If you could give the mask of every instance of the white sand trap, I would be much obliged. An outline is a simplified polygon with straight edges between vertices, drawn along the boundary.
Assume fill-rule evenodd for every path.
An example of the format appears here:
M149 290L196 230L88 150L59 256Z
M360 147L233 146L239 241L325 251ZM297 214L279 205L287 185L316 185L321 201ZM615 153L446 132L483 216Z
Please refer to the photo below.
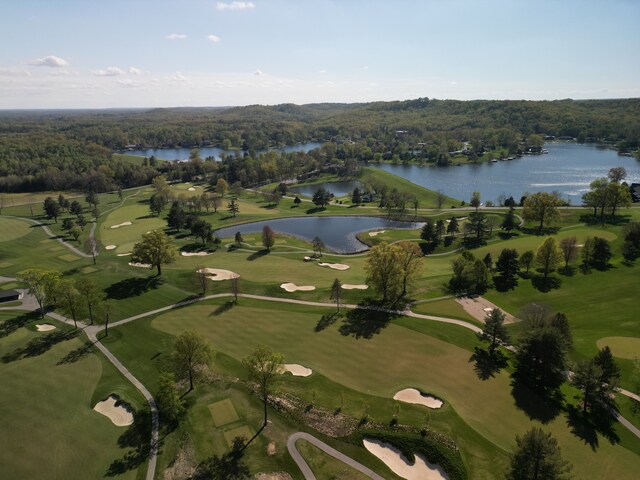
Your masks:
M185 251L181 252L181 255L186 257L195 256L204 256L211 255L211 253L209 252L183 252Z
M323 267L327 267L332 269L339 270L343 271L349 269L350 267L349 265L337 263L327 263L319 262L318 265Z
M341 288L347 290L364 290L368 289L368 285L364 284L342 284Z
M240 275L234 272L228 270L220 269L209 268L206 268L198 270L199 273L203 273L207 274L207 279L214 281L218 281L227 280L240 277Z
M133 267L146 268L150 268L153 266L150 264L135 262L129 262L128 265Z
M189 191L194 191L197 189L193 187L189 187L188 190Z
M439 399L432 396L422 394L419 390L412 388L407 388L396 393L393 397L394 400L398 400L406 403L417 404L423 405L429 408L436 409L441 408L443 404L443 401Z
M307 262L314 260L311 258L313 257L308 256L304 256L304 261Z
M281 288L288 292L303 291L310 291L315 290L316 286L297 286L296 284L292 283L284 283L280 285Z
M368 234L369 236L374 237L378 235L382 234L386 232L386 230L379 230L381 231L377 231L369 232Z
M117 426L127 426L133 424L133 415L131 411L122 404L116 406L117 399L112 395L104 401L99 402L94 406L94 410L106 416Z
M117 254L118 258L119 257L131 256L132 254L132 252L128 252L128 253Z
M36 325L37 331L41 332L50 331L55 329L57 328L53 325L49 324L44 323L46 324L40 324Z
M297 364L283 364L283 368L286 372L290 372L294 376L306 377L312 375L312 370L301 365Z
M107 245L106 247L105 245L105 250L113 250L117 248L117 246L115 245Z
M402 455L398 449L387 443L371 439L364 439L363 444L368 451L377 457L384 463L397 475L408 480L449 480L446 474L439 465L429 463L421 454L415 454L415 464L410 464L408 460Z
M125 222L115 225L113 225L110 227L111 229L120 228L120 227L132 225L132 222L130 221L125 221Z

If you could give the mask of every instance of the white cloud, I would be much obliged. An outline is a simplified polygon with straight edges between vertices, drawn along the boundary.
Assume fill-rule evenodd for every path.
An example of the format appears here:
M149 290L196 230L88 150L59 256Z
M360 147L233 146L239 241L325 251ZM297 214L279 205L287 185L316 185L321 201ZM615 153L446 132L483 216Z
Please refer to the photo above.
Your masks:
M26 77L31 76L30 72L26 70L17 70L19 69L7 68L4 67L0 68L0 76Z
M120 85L124 87L134 88L143 87L142 83L128 79L120 79L116 82Z
M219 36L215 35L211 34L213 35L208 35L207 38L210 41L214 43L218 43L221 40Z
M170 77L172 81L183 83L181 82L186 82L190 79L189 78L185 76L179 71L177 71L174 75Z
M91 71L92 75L99 76L116 76L123 75L127 72L117 67L108 67L105 69L93 70Z
M188 38L186 34L181 34L173 33L166 36L165 37L166 39L171 40L180 40Z
M131 65L128 69L128 73L132 75L139 75L143 73L142 70L132 66Z
M259 69L257 69L254 73L254 75L261 76L259 75L263 75L263 72Z
M450 81L449 84L452 85L457 85L458 83L458 82L454 80L455 81Z
M237 1L233 1L229 3L223 2L217 2L216 9L221 11L228 10L246 10L255 8L255 4L252 2Z
M317 72L320 74L325 74L326 72L326 70L322 69Z
M50 55L45 57L37 59L32 60L27 63L30 65L37 66L54 67L58 68L59 67L66 67L70 64L65 60L59 57L52 55Z

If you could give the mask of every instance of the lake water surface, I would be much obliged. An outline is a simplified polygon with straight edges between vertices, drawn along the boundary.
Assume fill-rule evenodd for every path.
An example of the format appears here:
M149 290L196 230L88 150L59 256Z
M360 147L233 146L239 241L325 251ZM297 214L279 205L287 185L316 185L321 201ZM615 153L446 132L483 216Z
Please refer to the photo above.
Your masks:
M343 182L327 182L319 184L299 185L293 185L288 189L293 193L310 197L312 197L318 189L322 187L332 193L337 197L351 194L356 187L361 188L362 184L357 181L347 181Z
M191 149L184 147L178 148L166 148L129 150L121 152L130 155L146 157L154 156L158 159L172 161L182 161L188 159ZM231 150L227 151L218 147L201 147L199 149L201 158L213 157L217 160L221 160L221 154L234 155L237 153L243 156L243 151L239 150ZM312 142L278 148L274 148L263 150L259 150L258 153L264 153L269 150L275 150L286 153L302 151L307 152L313 149L321 147L322 143Z
M622 165L627 171L627 183L640 182L640 161L630 157L620 156L613 150L600 148L590 144L562 143L549 143L544 146L550 153L542 155L531 155L509 161L444 167L408 165L376 164L371 165L404 178L432 190L442 190L446 195L468 202L473 191L480 191L483 202L489 200L495 202L500 195L513 196L517 201L526 193L559 191L563 198L570 200L573 205L581 205L581 195L588 190L590 182L597 178L606 176L610 168Z
M402 229L420 228L425 224L419 223L392 221L383 218L351 216L342 217L338 216L326 216L322 217L311 216L307 217L296 217L270 220L233 226L220 229L215 232L221 238L233 237L238 232L245 234L261 232L264 225L268 225L277 233L283 233L312 241L317 235L329 249L339 253L355 253L369 249L368 247L356 238L356 233L367 230L397 228Z

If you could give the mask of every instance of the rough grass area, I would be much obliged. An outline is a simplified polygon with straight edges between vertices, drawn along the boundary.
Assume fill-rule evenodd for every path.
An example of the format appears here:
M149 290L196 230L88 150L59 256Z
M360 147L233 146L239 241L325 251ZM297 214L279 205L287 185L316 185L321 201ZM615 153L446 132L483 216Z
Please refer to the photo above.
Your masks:
M300 440L296 443L296 447L307 463L317 478L325 478L335 480L367 480L369 477L354 469L339 460L334 458L308 442Z
M613 337L607 337L598 339L596 343L599 349L608 346L609 346L614 356L619 358L630 359L640 358L640 338L630 337L622 337L617 336Z

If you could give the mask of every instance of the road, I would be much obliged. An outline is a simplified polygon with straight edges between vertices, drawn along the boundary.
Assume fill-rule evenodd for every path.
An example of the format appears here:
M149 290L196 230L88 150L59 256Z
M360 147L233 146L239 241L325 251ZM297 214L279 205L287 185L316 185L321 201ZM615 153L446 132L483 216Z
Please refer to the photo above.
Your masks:
M312 444L331 456L341 461L354 469L359 471L374 480L384 480L384 477L377 474L367 467L363 465L326 444L310 434L302 432L297 432L288 437L287 444L287 448L290 454L302 472L306 480L316 480L316 477L311 470L309 466L299 452L295 444L299 440L303 440Z

